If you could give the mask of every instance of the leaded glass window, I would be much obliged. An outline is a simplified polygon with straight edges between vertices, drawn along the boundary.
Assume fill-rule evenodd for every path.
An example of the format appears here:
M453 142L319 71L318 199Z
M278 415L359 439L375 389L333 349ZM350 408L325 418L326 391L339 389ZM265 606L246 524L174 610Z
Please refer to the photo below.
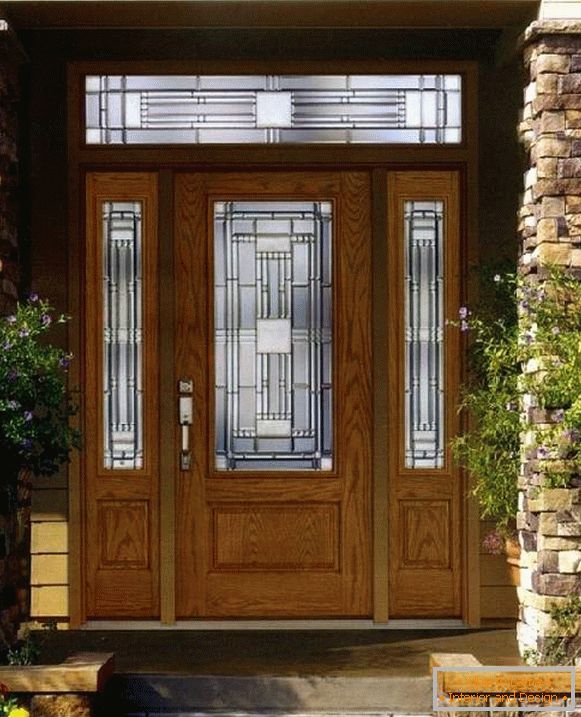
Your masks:
M95 75L86 77L85 98L86 120L86 143L91 144L199 144L358 143L456 144L462 141L462 76L446 74L410 74L406 75L258 75L254 76L146 75Z
M333 457L332 375L332 203L323 201L229 201L214 203L214 225L216 430L216 468L221 469L260 469L277 470L296 469L331 470Z
M140 202L114 202L103 202L103 374L104 467L108 469L139 469L143 467L143 397L142 374L143 351L142 340L142 246L142 207Z
M434 469L443 467L444 457L444 234L444 203L440 201L406 201L404 206L405 274L405 467Z

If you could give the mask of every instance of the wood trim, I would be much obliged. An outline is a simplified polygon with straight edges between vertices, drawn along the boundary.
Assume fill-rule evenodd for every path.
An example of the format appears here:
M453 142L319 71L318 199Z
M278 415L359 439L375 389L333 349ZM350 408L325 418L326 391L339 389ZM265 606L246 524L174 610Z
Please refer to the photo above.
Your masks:
M176 377L172 369L174 365L175 307L174 276L174 247L173 204L174 182L173 171L165 169L160 172L159 183L160 193L159 230L159 285L160 289L159 316L160 346L160 383L159 387L160 405L160 442L159 446L160 464L160 576L161 622L168 625L175 623L175 525L176 437Z
M87 563L86 588L87 611L89 615L108 616L114 608L119 615L156 617L159 613L159 512L158 508L159 462L159 395L158 322L157 175L153 173L93 173L87 175L86 292L95 299L87 304L85 312L86 433L94 439L85 446L86 522L87 537L85 556ZM142 203L142 256L143 374L144 464L140 470L107 470L101 461L104 452L102 395L103 337L103 316L99 297L102 291L102 204L106 201L138 201ZM102 562L97 550L95 537L102 535L103 526L98 523L97 504L98 500L123 504L126 510L141 511L144 522L143 544L136 547L143 553L141 569L127 560L109 567ZM118 585L110 586L104 575L113 568L116 572ZM127 527L123 524L116 526L122 531Z
M385 436L389 434L388 425L388 401L386 376L388 375L388 328L385 309L389 304L386 294L390 282L385 281L386 275L390 277L389 260L386 238L387 234L387 176L385 170L377 169L372 174L373 217L372 221L373 237L373 254L372 258L373 280L373 375L374 397L374 432L373 453L374 537L373 552L374 574L374 622L387 623L389 611L389 542L388 527L389 523L388 508L389 449Z

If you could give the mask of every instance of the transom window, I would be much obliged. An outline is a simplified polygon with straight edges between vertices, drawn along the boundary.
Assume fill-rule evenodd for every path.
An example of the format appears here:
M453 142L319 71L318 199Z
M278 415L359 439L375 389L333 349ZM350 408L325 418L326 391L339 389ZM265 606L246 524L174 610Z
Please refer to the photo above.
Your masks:
M93 75L85 77L86 142L93 145L188 144L290 144L294 143L457 144L462 141L462 77L456 74L378 75Z

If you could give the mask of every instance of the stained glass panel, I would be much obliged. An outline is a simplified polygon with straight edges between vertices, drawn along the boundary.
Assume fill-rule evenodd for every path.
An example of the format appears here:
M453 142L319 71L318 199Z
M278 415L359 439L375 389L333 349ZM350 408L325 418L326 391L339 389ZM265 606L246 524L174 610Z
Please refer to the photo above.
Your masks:
M139 469L143 467L142 308L141 228L142 218L141 202L104 202L103 207L103 305L104 327L103 343L104 391L103 401L104 439L104 467L110 469Z
M444 205L442 201L406 201L404 206L405 228L405 468L443 468L444 454L444 235Z
M241 201L214 203L215 336L216 406L216 468L221 469L301 469L330 470L332 466L332 206L330 202Z
M454 144L462 141L461 75L410 75L318 75L197 76L191 75L160 76L120 75L87 76L85 92L86 112L86 143L91 144L190 144L251 143L262 144L295 143L377 143Z

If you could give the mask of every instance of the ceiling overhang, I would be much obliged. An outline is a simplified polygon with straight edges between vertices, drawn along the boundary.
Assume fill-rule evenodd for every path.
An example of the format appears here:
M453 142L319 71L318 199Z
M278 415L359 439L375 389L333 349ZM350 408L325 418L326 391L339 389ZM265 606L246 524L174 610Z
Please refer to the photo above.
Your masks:
M497 28L521 26L536 18L539 0L265 0L175 0L164 2L156 0L35 0L7 0L0 4L16 30L39 29L139 29L238 28Z

